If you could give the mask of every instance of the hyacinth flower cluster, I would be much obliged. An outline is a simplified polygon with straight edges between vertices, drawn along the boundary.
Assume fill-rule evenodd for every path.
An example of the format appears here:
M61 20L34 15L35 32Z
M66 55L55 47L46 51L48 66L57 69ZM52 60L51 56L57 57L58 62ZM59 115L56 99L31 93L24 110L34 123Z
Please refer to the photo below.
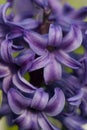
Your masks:
M0 118L5 116L7 120L9 126L17 125L19 130L84 130L84 127L87 123L87 44L87 23L85 19L87 15L87 7L83 7L77 10L69 4L63 3L59 0L25 0L23 4L21 0L9 0L4 4L0 4L0 91L2 91L2 102L0 108ZM84 48L83 54L79 54L75 53L75 50L82 47Z

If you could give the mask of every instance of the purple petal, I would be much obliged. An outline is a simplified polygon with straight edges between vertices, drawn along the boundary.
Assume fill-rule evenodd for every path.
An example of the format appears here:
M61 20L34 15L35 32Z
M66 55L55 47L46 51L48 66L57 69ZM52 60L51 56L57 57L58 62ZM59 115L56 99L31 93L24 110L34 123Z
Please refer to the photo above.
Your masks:
M27 30L34 29L38 27L40 23L39 21L29 18L27 19L26 19L20 22L11 22L7 21L8 24L12 26L13 24L14 27L17 26Z
M34 61L35 54L32 50L28 49L29 50L26 50L20 53L15 59L15 63L21 66L22 68L22 73L24 73L31 67L32 63L33 59Z
M47 115L51 116L55 116L59 114L63 109L65 104L65 98L64 94L61 89L57 88L55 90L55 94L54 95L49 101L45 110L45 111L47 114Z
M31 105L32 108L39 110L43 110L46 106L48 102L49 96L46 92L44 92L42 88L40 89L39 89L35 92Z
M81 104L81 100L76 100L78 101L72 101L68 103L73 106L77 106L77 107Z
M20 92L15 89L11 88L8 92L8 100L11 110L16 114L22 114L26 108L27 107L31 104L31 100L28 99L30 98L25 98Z
M12 113L11 112L9 105L6 103L5 103L1 106L0 107L0 120L2 116L3 117L8 115Z
M82 30L82 31L86 31L87 26L87 22L85 21L81 22L80 20L79 25Z
M29 44L31 48L36 54L41 55L45 53L46 52L48 51L46 50L45 50L47 43L47 38L45 38L39 34L32 32L28 32L30 33L26 33L24 37L24 38Z
M1 52L1 57L4 61L8 63L12 61L13 61L11 51L12 53L12 47L11 49L12 45L12 41L10 41L6 39L7 40L5 40L1 43L1 47L0 54Z
M0 44L3 40L3 39L6 35L6 27L4 25L0 24Z
M8 114L11 114L11 110L8 104L7 99L7 95L4 93L3 92L2 98L2 102L0 106L0 119L4 116L8 116Z
M60 79L62 75L62 69L60 64L52 57L50 57L50 61L44 68L44 79L46 84L47 82L47 84Z
M86 18L87 14L87 7L83 7L73 13L72 17L75 19L82 20Z
M59 129L53 126L49 121L45 115L46 114L38 114L38 121L41 128L41 129L46 130L59 130Z
M46 66L49 62L49 55L50 54L46 53L45 54L39 57L34 60L33 60L31 68L30 67L29 72L39 69L40 69Z
M63 12L65 15L70 14L76 10L72 7L72 6L67 3L65 3L63 8Z
M31 49L27 49L27 50L22 51L15 59L16 64L21 65L23 65L25 61L31 59L29 60L33 60L35 55L35 54Z
M3 23L2 15L2 11L4 7L4 4L0 4L0 23Z
M12 29L14 30L10 30L12 31L7 35L8 39L12 40L13 39L21 37L23 34L21 33L23 32L17 29Z
M77 89L80 88L81 84L79 80L80 79L72 75L69 75L69 77L65 79L67 83L67 85L68 83L70 87L71 85L71 89L73 86L73 89ZM76 84L73 84L74 83Z
M58 47L60 44L62 40L62 31L60 26L55 26L52 24L51 23L49 30L49 40L48 45L53 46L54 46Z
M39 6L44 7L44 8L48 6L48 1L46 0L35 0L33 1L39 5Z
M6 14L7 10L10 6L10 3L8 1L5 5L4 3L4 6L2 10L2 17L4 22L7 22L6 18Z
M21 76L20 72L18 72L18 73L14 75L12 80L14 85L20 90L27 93L31 93L35 91L37 89L26 80Z
M14 0L13 5L13 7L12 7L15 12L16 16L18 15L20 19L23 19L27 17L31 17L34 13L34 9L33 2L29 0L25 0L24 4L23 2L20 1L22 0Z
M3 89L6 94L11 86L11 82L12 84L11 79L12 81L12 75L10 75L6 76L3 80L3 82L2 86L3 84Z
M63 119L64 121L65 126L69 129L74 130L85 130L81 127L86 124L87 121L81 117L76 115L73 116L69 117L71 116L67 117L66 117Z
M12 45L13 52L14 51L19 51L24 49L25 48L21 45L19 46L15 45Z
M61 50L62 51L59 51L56 55L57 60L61 63L62 63L67 66L74 69L77 69L82 66L81 65L79 62L72 58L67 54Z
M40 23L36 20L29 18L30 19L26 19L23 21L24 20L20 21L22 22L17 22L17 19L18 19L18 21L20 20L20 18L15 18L14 20L16 20L14 22L8 21L6 16L6 12L10 5L10 3L6 3L4 6L3 10L2 11L2 15L4 22L8 25L12 27L17 27L21 29L32 29L36 28L39 24Z
M83 57L80 61L82 64L84 69L84 72L82 68L82 71L79 70L78 73L80 75L83 83L83 84L86 84L87 83L87 57ZM87 54L85 56L87 55ZM81 75L80 74L81 74Z
M55 14L58 16L61 15L62 11L62 5L60 1L58 0L52 1L54 0L48 0L48 3L50 7L54 13Z
M2 78L8 76L10 74L10 70L8 66L2 63L0 63L0 78Z
M52 46L55 42L55 37L56 33L55 30L55 26L52 24L51 23L49 30L49 40L48 44Z
M87 88L85 88L85 92L83 97L81 101L81 106L80 104L81 112L82 116L85 117L87 114Z
M65 16L67 15L62 15L62 13L57 19L59 25L61 25L62 29L64 32L68 32L70 30L71 22L72 24L72 19L70 19L70 17Z
M29 111L24 111L24 113L18 117L15 121L17 122L21 129L22 128L23 130L27 129L25 130L39 130L40 129L37 121L37 113L33 113Z
M2 102L0 106L0 120L1 118L1 117L6 116L9 114L11 114L11 110L7 102L7 94L6 96L3 92L2 101Z
M83 89L82 91L78 91L80 92L76 95L70 98L68 98L69 103L70 102L78 100L81 100L83 96L84 92Z
M62 43L62 47L61 47L64 51L69 52L70 52L78 48L78 46L79 48L82 42L82 33L80 29L78 28L80 27L74 26L73 25L70 31L64 38Z

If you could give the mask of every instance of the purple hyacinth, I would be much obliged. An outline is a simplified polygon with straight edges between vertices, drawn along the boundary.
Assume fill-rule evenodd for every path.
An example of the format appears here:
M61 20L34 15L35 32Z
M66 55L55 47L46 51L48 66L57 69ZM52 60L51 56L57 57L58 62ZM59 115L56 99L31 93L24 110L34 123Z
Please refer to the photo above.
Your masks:
M35 55L33 51L29 49L25 50L24 51L20 53L20 57L21 61L19 59L19 63L21 66L20 68L15 62L14 58L12 56L13 51L12 50L12 41L11 41L7 39L8 40L4 40L1 44L0 53L1 58L0 56L1 63L0 61L0 79L4 78L3 79L2 88L4 91L4 92L8 93L7 92L12 85L12 77L19 71L21 71L22 76L27 70L27 67L28 69L30 65L30 68L32 64L32 60L33 60ZM28 59L28 63L27 61Z
M44 92L45 91L41 88L36 90L32 95L28 93L27 97L23 96L20 92L15 89L11 88L8 92L8 100L11 110L17 115L18 115L16 119L15 120L21 128L26 129L24 130L30 129L35 130L39 130L40 128L44 130L44 129L47 130L58 130L58 128L54 127L49 121L46 115L51 116L55 116L59 114L62 110L64 106L65 102L65 98L63 93L61 89L57 88L55 89L55 93L53 97L52 96L50 100L49 97L48 93ZM62 101L62 105L61 103Z
M49 0L48 0L49 6L49 7L52 11L51 16L50 14L49 19L54 19L54 22L56 22L56 24L61 25L61 26L64 31L68 31L72 24L76 24L77 25L85 32L87 27L87 22L84 21L85 17L86 19L87 13L87 7L85 6L77 10L73 7L70 5L65 3L63 6L62 3L58 0L53 0L55 1Z
M16 14L12 12L8 15L6 15L7 11L10 7L10 3L9 2L5 4L0 6L0 20L1 18L0 23L0 29L1 27L0 31L1 29L0 34L0 39L3 38L4 38L8 35L11 35L11 38L15 38L23 35L23 33L24 29L28 30L37 28L40 22L37 20L36 20L29 16L29 18L26 17L25 19L17 20L17 18L16 18L18 14ZM22 15L21 13L19 17L22 17Z
M85 125L87 121L79 116L74 116L76 115L69 117L67 117L67 116L63 118L64 122L64 123L69 130L84 130L84 125Z
M51 24L49 29L49 33L46 35L40 35L36 33L32 32L27 32L24 37L27 42L29 43L30 47L36 54L40 56L40 57L34 60L31 69L28 71L33 71L44 67L44 78L46 83L60 79L62 76L62 70L61 63L71 68L76 69L79 67L81 67L81 64L77 61L70 57L67 53L71 52L80 46L82 41L82 34L80 30L77 26L72 26L71 29L68 34L64 37L63 38L62 30L60 26L56 26L52 24Z

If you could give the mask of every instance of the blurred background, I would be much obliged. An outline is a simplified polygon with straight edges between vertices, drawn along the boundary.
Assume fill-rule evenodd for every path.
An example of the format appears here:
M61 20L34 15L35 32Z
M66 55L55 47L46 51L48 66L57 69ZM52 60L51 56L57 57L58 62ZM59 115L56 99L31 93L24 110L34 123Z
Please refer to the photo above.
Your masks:
M65 2L67 2L73 6L74 7L78 9L79 8L82 6L87 6L87 0L60 0L64 3ZM7 125L5 117L1 119L0 122L0 130L18 130L18 127L17 126L9 127ZM6 3L5 2L5 0L0 0L0 4ZM87 125L85 125L84 128L84 130L87 130ZM54 121L55 124L60 125L56 122L58 121ZM1 100L1 96L0 97L0 102ZM1 95L1 91L0 94Z

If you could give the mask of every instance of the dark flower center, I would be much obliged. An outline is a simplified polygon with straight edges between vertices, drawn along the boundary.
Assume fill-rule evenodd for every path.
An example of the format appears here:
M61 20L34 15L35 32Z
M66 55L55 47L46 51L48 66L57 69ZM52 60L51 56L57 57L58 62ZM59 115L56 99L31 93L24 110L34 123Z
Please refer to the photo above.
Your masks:
M50 52L54 52L52 51L56 50L56 47L52 46L47 46L47 50Z
M31 113L37 114L41 112L40 110L34 108L30 108L30 107L26 110L31 111Z

